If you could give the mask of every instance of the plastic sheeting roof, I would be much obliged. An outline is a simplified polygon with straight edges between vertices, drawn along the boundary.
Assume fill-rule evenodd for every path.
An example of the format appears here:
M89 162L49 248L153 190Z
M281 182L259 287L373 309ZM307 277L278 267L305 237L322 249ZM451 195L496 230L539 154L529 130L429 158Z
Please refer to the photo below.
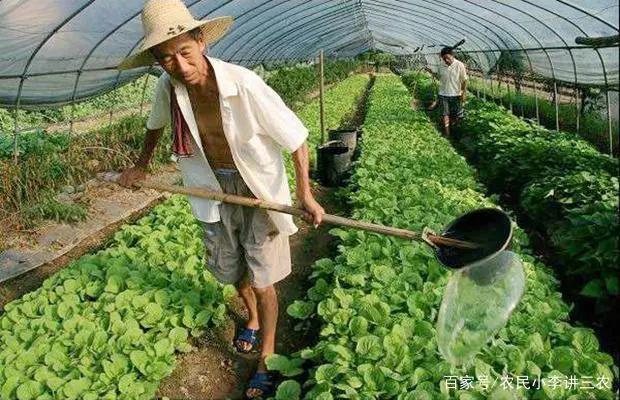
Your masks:
M576 36L599 37L619 34L619 6L617 0L568 1L564 0L315 0L184 0L197 19L228 15L236 18L229 34L209 49L210 55L246 66L252 66L264 61L305 60L314 58L321 48L328 57L350 57L369 49L376 49L395 54L409 54L421 46L434 56L442 45L452 45L462 38L468 38L461 50L469 53L480 69L487 71L494 65L502 49L521 51L532 70L562 81L618 86L618 47L591 49L575 45ZM144 0L0 0L0 106L21 106L65 103L89 97L118 87L148 72L146 68L119 73L113 68L136 49L143 38L140 15Z

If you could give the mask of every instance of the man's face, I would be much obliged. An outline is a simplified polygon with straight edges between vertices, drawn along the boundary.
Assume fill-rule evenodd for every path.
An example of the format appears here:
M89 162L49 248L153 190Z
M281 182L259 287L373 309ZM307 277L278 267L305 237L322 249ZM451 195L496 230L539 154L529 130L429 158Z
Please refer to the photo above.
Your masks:
M449 54L446 54L442 56L441 57L445 64L449 66L450 65L453 63L454 59L453 55Z
M169 40L153 48L153 53L158 62L167 73L187 85L195 85L200 83L202 69L204 64L203 53L206 44L201 40L197 41L193 39L186 33Z

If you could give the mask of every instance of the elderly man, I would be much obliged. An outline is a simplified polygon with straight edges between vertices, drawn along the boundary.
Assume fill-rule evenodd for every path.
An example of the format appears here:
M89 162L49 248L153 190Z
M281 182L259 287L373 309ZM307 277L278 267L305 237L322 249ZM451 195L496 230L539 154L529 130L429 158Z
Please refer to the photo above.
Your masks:
M185 185L291 204L291 197L281 152L282 148L293 152L297 201L307 210L304 219L316 225L321 223L324 210L314 199L310 188L307 137L308 131L276 93L251 71L204 55L207 46L222 37L232 23L232 17L223 17L202 21L195 20L181 0L149 0L144 7L142 15L145 39L137 54L123 61L118 69L126 69L158 63L165 71L157 83L143 151L135 166L125 171L121 178L121 185L130 186L145 177L146 168L165 126L171 121L173 138L172 144L173 158L178 160ZM204 239L208 252L207 267L220 282L235 284L249 312L249 320L232 341L238 352L247 353L257 348L257 332L261 329L260 360L257 371L250 381L246 395L250 398L269 395L274 387L265 365L265 358L274 352L278 305L274 284L285 278L291 271L289 236L297 230L290 215L218 203L190 196L189 200L194 214L204 227Z
M441 51L440 56L443 62L439 64L439 77L440 83L438 99L428 108L432 110L439 104L441 107L444 136L448 137L450 134L450 126L455 124L457 120L463 117L463 110L462 106L466 99L468 78L465 65L454 57L452 47L444 47Z

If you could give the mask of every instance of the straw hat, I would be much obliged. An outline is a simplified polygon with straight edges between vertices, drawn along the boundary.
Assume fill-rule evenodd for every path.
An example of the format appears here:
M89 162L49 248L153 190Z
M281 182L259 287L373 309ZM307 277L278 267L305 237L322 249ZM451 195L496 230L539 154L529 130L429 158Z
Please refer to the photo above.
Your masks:
M135 54L125 59L116 69L122 70L151 65L156 62L149 49L198 27L202 27L202 37L207 45L216 41L224 35L233 21L233 17L220 17L201 21L195 20L184 3L180 0L148 0L142 11L142 21L145 34L144 40L140 47Z

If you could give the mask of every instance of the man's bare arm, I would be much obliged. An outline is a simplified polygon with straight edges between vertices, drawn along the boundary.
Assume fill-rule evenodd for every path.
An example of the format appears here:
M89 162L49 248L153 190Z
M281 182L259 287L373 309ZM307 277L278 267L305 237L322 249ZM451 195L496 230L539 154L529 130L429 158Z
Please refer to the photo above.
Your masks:
M142 152L139 158L136 162L136 167L146 170L147 167L151 159L157 145L163 133L164 127L156 130L147 130L145 137L143 148Z
M147 168L157 145L165 128L154 130L147 130L141 155L136 162L134 167L132 167L124 171L120 178L119 183L123 186L129 187L136 183L136 182L145 178Z
M317 203L312 194L309 175L309 162L308 147L307 143L303 143L293 154L294 165L296 178L296 190L297 200L300 204L307 212L304 218L306 221L312 223L316 226L322 222L322 217L325 212L318 202Z
M467 94L467 80L463 80L461 83L461 100L464 102L466 100Z

